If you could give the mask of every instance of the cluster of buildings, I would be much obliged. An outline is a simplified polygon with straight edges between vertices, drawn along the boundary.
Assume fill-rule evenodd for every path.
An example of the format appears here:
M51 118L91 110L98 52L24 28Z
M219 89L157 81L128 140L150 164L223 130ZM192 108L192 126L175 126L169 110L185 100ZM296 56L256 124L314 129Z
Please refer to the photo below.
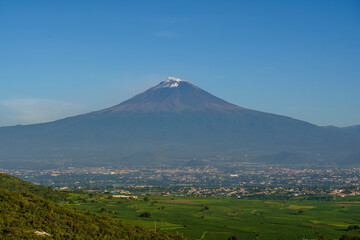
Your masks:
M316 188L323 189L331 189L328 191L323 191L324 194L331 194L343 196L350 194L356 195L359 192L354 191L350 193L345 189L357 189L360 185L360 168L342 169L295 169L275 167L227 167L217 167L208 165L200 167L156 168L143 168L123 169L101 167L95 168L79 168L71 167L64 169L36 170L12 170L0 169L0 172L8 173L34 183L60 188L78 189L100 191L122 189L145 189L148 185L154 188L175 189L180 192L183 189L188 189L182 194L191 195L243 196L250 193L245 189L261 189L261 194L291 194L295 195L310 194L312 190L303 190Z

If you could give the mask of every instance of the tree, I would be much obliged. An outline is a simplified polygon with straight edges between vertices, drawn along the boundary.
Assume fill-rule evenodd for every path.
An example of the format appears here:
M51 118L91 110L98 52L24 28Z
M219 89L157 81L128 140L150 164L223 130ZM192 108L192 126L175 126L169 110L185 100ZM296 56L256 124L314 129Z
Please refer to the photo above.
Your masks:
M149 212L145 212L140 215L140 217L142 217L151 218L152 216L153 215Z
M358 225L350 225L349 227L348 225L347 231L351 231L358 230L360 229L360 226Z
M231 236L233 237L229 237L228 240L236 240L240 239L236 236Z

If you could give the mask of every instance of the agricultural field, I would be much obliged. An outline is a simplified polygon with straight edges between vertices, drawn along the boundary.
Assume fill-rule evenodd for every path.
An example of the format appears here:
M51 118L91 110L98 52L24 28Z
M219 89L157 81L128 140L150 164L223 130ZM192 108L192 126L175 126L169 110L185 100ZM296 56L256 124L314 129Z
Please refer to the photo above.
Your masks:
M338 239L343 235L351 235L360 236L359 229L354 229L349 232L347 227L360 224L360 201L333 201L293 200L289 201L277 200L260 200L199 198L177 197L173 198L158 196L143 196L138 199L123 199L106 195L72 194L70 205L81 210L85 209L112 217L120 218L123 222L148 228L182 234L187 237L212 240L219 239L228 239L232 237L239 239L266 239L270 240L287 239L291 240L300 239Z

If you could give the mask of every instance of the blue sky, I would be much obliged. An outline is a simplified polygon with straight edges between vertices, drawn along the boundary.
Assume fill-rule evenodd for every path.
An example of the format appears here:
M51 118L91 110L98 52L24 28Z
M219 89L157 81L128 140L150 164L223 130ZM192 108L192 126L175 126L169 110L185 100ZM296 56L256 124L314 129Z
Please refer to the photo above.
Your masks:
M119 103L171 76L188 80L203 89L234 104L244 107L288 116L320 125L346 126L360 124L360 1L185 1L90 1L55 1L13 1L0 0L0 126L43 122L105 108Z

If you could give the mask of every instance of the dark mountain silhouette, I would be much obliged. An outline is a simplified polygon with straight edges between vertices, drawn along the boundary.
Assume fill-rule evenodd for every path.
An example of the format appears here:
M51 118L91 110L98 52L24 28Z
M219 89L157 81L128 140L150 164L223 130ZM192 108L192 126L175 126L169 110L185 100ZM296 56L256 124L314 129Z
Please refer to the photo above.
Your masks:
M342 129L347 131L350 132L356 133L360 134L360 125L356 125L352 126L343 128Z
M277 156L281 158L273 162L287 164L296 163L296 165L307 164L325 166L341 165L342 160L360 151L360 134L345 129L320 127L309 123L278 115L251 110L234 105L216 97L188 82L172 77L158 85L118 105L106 109L48 123L0 128L0 167L29 167L55 165L59 166L78 165L102 165L161 164L180 163L195 157L203 159L213 159L216 163L230 159L238 161L256 161L271 164Z

